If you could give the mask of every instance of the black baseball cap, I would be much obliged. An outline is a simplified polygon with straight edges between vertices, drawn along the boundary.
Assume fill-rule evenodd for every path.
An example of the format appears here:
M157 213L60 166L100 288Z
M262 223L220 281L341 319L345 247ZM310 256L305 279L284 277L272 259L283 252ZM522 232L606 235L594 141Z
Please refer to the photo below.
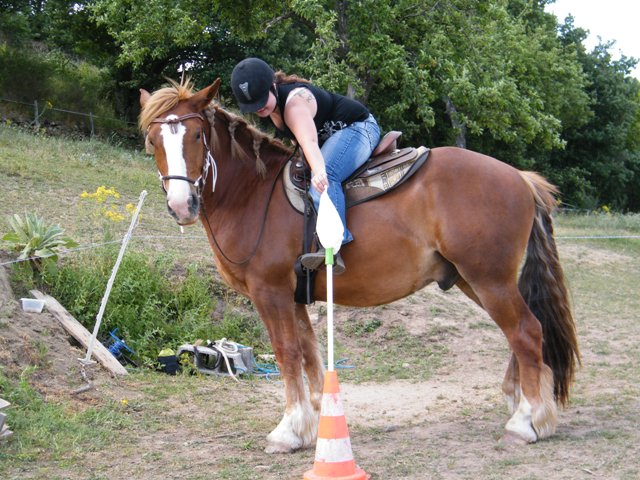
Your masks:
M267 102L270 89L274 81L274 71L267 63L258 58L247 58L238 63L233 69L231 77L231 86L242 113L256 112L265 106Z

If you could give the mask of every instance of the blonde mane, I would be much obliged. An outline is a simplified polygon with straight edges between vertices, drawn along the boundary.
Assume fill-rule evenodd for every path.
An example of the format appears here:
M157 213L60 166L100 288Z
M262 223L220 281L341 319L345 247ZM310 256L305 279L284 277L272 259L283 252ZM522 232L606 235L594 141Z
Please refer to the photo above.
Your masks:
M249 123L242 117L228 111L216 104L210 104L204 111L211 126L212 148L216 152L220 143L214 126L217 120L221 120L225 124L231 140L231 154L233 158L238 158L244 161L250 161L250 157L247 151L239 143L236 138L237 133L246 130L252 140L251 148L255 157L257 171L263 176L266 172L266 167L260 155L262 145L264 144L282 153L290 154L292 150L280 141L265 133ZM141 111L139 118L139 127L144 133L153 120L176 106L179 101L190 99L194 94L191 79L178 83L169 79L170 85L155 91L147 101Z
M139 117L139 126L142 131L146 131L152 121L163 113L175 107L179 101L188 99L193 96L193 84L189 78L185 78L179 83L168 78L169 85L154 92L142 108Z

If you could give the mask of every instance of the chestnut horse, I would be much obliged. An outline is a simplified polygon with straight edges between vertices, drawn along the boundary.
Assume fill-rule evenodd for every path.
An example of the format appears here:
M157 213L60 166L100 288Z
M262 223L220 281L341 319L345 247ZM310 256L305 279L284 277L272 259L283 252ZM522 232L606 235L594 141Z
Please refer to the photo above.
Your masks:
M371 306L389 303L411 294L436 280L442 289L456 286L485 310L505 334L512 352L502 386L511 410L503 438L514 443L534 442L555 433L557 404L566 404L579 355L576 333L553 234L551 213L555 206L555 189L538 174L520 171L493 158L461 148L433 148L426 164L406 183L386 195L349 209L348 224L356 240L340 250L348 270L334 280L335 303L350 306ZM145 134L148 151L153 154L167 195L168 210L181 226L202 221L214 253L215 263L226 283L252 301L267 329L284 382L286 402L283 418L267 438L267 452L288 452L315 444L323 384L323 359L305 306L294 302L296 279L292 266L301 252L304 219L288 203L282 187L282 166L291 156L291 150L212 102L221 79L194 94L188 82L163 88L151 94L141 89L140 127ZM326 298L325 270L319 271L314 292L316 300ZM526 257L519 280L518 270L525 251ZM304 386L303 371L307 376L309 395Z

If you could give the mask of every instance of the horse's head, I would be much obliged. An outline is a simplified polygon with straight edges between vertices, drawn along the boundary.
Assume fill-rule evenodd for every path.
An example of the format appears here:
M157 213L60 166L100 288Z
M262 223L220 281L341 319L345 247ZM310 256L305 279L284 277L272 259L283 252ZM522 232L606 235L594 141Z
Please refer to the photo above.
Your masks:
M148 152L154 155L163 188L167 195L167 203L168 211L180 225L189 225L197 220L200 208L200 192L206 181L213 162L207 141L209 124L203 112L217 93L220 85L220 78L211 85L194 94L189 83L183 84L172 83L172 87L162 88L152 94L141 88L140 103L142 107L140 118L140 126L146 136L145 144Z

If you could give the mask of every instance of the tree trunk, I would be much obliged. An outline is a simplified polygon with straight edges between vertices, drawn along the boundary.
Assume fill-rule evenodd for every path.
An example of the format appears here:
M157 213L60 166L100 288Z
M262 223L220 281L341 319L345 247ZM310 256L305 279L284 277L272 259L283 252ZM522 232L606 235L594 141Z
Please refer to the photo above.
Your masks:
M452 126L456 132L456 138L455 143L457 147L466 149L466 126L464 123L460 122L458 114L454 104L450 97L445 97L446 110L446 114L449 116Z

